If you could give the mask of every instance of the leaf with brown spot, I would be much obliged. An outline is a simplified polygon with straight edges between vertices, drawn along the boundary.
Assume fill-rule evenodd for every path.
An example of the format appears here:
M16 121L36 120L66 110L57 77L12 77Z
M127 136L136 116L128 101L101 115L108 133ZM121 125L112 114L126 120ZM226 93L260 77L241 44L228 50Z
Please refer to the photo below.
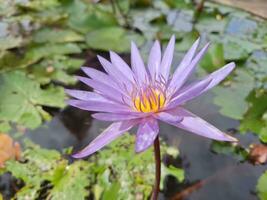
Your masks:
M249 159L252 163L257 165L258 164L265 164L267 161L267 145L259 144L253 144L250 149L249 155Z
M5 134L0 134L0 168L3 167L4 167L5 162L8 160L14 159L18 160L20 158L21 150L19 143L13 141L13 139L9 136Z

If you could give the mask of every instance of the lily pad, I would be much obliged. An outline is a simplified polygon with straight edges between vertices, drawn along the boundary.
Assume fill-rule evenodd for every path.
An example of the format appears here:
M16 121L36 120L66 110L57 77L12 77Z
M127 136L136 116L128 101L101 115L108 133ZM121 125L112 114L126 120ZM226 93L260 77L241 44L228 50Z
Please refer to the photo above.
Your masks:
M119 27L107 27L109 28L104 28L96 30L91 32L86 35L86 42L88 46L88 47L99 50L105 50L107 51L112 50L118 52L126 52L130 50L130 41L134 41L139 45L143 43L143 37L135 33L129 32Z
M246 71L241 69L236 71L236 77L230 82L228 87L220 86L217 87L213 90L215 94L214 101L214 103L220 107L220 113L231 118L240 120L249 108L249 104L245 100L254 87L254 78Z
M266 200L267 198L267 170L260 178L257 185L258 197L259 195L260 200Z
M19 47L20 46L22 42L22 38L20 37L6 36L8 37L0 37L0 50L4 50L11 49L17 47Z
M38 30L33 36L33 41L37 43L57 43L74 42L80 42L84 40L83 36L79 34L74 31L66 29L57 29L43 28L45 29Z
M41 89L39 83L36 82L28 78L24 73L20 72L9 72L11 73L0 74L0 91L3 96L0 100L0 121L17 123L29 128L34 128L38 127L41 123L45 112L42 108L42 106L58 107L62 107L65 105L64 101L65 95L63 89L58 87L49 87L46 89Z

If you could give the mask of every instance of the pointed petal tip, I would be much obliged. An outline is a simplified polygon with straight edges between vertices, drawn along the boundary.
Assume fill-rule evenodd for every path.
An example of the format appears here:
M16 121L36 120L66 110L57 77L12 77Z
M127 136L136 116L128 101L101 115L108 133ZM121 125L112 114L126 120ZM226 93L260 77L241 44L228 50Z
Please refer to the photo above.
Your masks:
M148 147L144 148L139 145L135 145L135 153L139 154L144 152L152 146L146 146Z
M90 154L86 153L86 151L82 150L78 152L71 155L71 157L76 158L74 159L79 159L87 157L91 155L92 155L92 153L88 153Z
M148 149L143 149L136 147L135 148L135 153L139 154L147 150ZM147 148L149 148L148 146Z
M231 62L227 65L230 67L234 69L236 66L235 62Z
M201 39L200 35L196 40L193 45L196 44L197 48L198 47Z
M99 61L101 64L102 66L102 62L105 62L107 60L105 58L99 55L97 55L97 57Z
M84 71L88 69L90 67L85 66L81 66L81 70Z
M131 41L131 51L134 49L138 49L136 43L133 41Z
M110 58L111 60L113 56L114 57L118 54L111 50L109 52Z
M240 141L238 139L227 134L228 135L226 135L229 140L227 141L232 142L236 143Z
M76 158L74 159L79 159L85 157L85 156L78 155L80 154L79 153L71 155L71 157Z

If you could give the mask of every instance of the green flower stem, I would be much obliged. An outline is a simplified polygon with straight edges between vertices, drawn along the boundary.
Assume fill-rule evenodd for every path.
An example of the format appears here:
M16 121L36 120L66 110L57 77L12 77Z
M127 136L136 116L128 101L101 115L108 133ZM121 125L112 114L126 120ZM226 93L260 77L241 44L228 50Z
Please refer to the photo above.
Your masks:
M160 190L160 186L161 170L161 162L160 147L159 138L158 135L154 142L154 148L155 164L155 182L152 195L151 198L151 200L156 200L158 199L158 195Z

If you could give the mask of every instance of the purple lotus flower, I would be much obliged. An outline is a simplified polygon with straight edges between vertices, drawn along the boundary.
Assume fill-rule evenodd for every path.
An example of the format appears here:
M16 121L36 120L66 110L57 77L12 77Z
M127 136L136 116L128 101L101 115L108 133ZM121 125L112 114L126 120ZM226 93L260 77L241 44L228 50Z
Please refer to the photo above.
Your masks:
M173 75L169 75L173 56L176 37L172 36L166 48L165 52L161 56L161 48L159 42L156 40L149 54L148 62L146 67L135 44L131 44L131 69L115 52L110 52L111 63L102 57L98 56L100 62L107 73L102 72L91 68L83 67L82 70L91 78L78 77L79 80L94 89L93 92L77 90L65 90L68 94L76 99L69 100L68 104L81 109L98 112L92 115L95 119L106 121L112 121L113 123L85 148L73 156L76 158L81 158L92 154L100 149L135 126L138 126L136 137L135 152L142 152L151 146L159 133L159 129L158 120L162 121L188 131L202 136L221 141L236 141L236 139L222 132L213 126L182 107L183 104L202 94L222 81L235 67L235 63L230 63L199 81L185 86L185 82L192 73L200 60L208 49L209 44L206 44L198 53L199 38L193 45L183 58Z

